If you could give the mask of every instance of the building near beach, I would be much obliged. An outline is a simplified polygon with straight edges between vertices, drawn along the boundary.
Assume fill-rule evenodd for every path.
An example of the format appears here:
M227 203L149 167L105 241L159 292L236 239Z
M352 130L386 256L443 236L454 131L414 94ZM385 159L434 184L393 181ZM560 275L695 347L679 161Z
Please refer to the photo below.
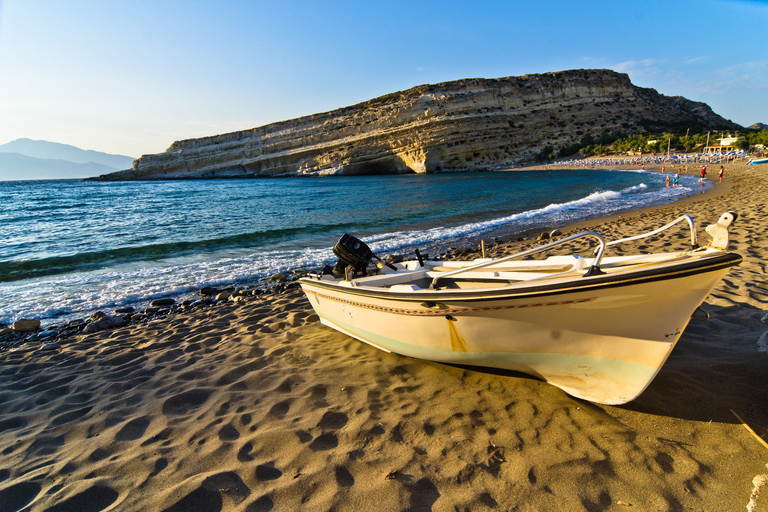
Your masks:
M744 140L744 137L731 137L730 135L727 137L723 137L719 139L719 144L711 145L705 147L704 152L708 154L719 153L726 153L735 149L733 146L735 142L740 140Z

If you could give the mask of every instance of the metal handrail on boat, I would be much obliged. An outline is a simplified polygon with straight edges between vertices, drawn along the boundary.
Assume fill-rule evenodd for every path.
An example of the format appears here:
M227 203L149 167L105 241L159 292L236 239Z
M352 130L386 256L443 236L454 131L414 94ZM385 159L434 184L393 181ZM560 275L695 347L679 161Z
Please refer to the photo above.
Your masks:
M695 249L698 248L697 237L696 231L692 217L687 214L682 215L682 216L660 228L646 233L609 242L605 245L612 246L621 243L637 240L652 236L664 231L684 220L688 222L691 232L691 249Z
M592 275L601 273L599 266L606 248L606 243L604 237L599 233L592 231L585 231L547 244L497 259L493 259L489 261L482 262L462 268L434 277L430 285L429 289L436 289L438 280L466 272L486 267L507 261L516 258L531 255L580 238L589 237L597 238L599 245L596 256L590 269L585 275Z

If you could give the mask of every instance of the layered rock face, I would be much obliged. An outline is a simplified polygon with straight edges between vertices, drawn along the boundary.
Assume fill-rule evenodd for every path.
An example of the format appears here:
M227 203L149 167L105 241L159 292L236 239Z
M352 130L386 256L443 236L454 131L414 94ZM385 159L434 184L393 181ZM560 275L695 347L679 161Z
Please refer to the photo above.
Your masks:
M573 70L561 72L494 79L468 79L416 87L336 110L231 133L175 142L163 153L143 156L135 161L131 169L101 176L100 180L133 180L259 177L293 175L348 175L433 172L508 168L531 162L543 147L552 145L555 149L578 142L585 133L597 137L604 133L660 131L679 126L692 126L707 129L735 129L739 126L715 114L707 105L682 98L662 96L654 90L633 86L627 75L608 70Z

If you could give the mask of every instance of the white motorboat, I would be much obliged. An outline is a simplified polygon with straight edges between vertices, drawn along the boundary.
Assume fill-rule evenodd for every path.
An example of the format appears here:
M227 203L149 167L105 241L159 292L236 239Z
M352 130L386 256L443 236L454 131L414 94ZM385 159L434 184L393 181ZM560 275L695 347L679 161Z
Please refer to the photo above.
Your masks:
M705 247L699 247L693 220L687 214L655 231L607 243L599 233L588 231L498 259L478 259L471 261L424 261L417 252L418 259L368 268L375 257L364 243L346 234L333 249L339 260L333 272L301 278L300 284L322 323L384 351L439 362L514 370L543 379L575 397L604 404L625 404L640 395L659 372L694 313L728 271L743 260L740 255L728 251L728 228L737 216L729 211L707 229L713 240ZM685 220L690 225L691 245L677 252L605 256L607 248L656 235ZM585 255L554 255L541 259L522 259L576 242L596 240L596 250Z

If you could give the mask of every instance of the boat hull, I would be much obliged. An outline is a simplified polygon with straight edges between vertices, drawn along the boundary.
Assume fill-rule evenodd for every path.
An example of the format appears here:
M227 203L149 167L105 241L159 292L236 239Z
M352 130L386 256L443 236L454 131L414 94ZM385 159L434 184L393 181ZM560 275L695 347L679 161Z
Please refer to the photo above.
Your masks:
M728 270L726 265L705 271L684 273L657 279L624 279L621 283L606 281L603 285L582 288L565 286L533 293L519 292L469 296L423 292L408 295L375 293L312 279L301 279L301 285L322 323L382 350L416 358L448 363L508 369L539 377L578 398L606 404L624 404L642 393L660 370L695 311Z

